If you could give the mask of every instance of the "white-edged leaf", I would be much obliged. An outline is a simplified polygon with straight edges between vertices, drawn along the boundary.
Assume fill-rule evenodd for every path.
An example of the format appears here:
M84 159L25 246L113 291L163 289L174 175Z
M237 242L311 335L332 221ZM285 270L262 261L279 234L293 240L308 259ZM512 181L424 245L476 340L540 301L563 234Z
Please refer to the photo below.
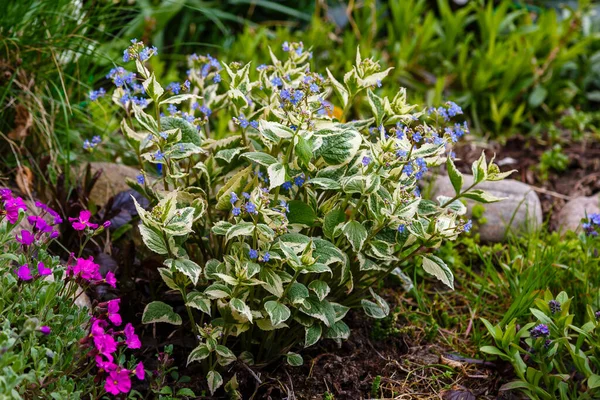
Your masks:
M423 267L426 272L434 276L439 280L449 287L453 289L453 275L451 271L445 263L445 262L438 257L434 255L422 255L423 261Z
M148 324L152 323L163 322L175 325L181 325L182 321L181 317L176 313L174 312L173 308L165 303L158 301L153 301L146 306L143 313L142 320L142 324Z

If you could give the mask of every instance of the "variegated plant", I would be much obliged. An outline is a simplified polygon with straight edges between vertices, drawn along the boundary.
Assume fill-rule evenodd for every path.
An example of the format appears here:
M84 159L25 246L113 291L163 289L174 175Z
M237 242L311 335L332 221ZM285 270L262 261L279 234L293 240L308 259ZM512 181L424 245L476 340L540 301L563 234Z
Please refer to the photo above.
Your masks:
M480 182L499 180L505 177L493 163L487 164L484 155L473 165L474 185L463 190L462 177L450 157L450 145L466 132L467 126L449 121L463 112L454 102L430 111L407 103L405 90L401 88L393 99L381 98L375 93L390 70L381 71L378 62L357 55L356 66L339 81L327 70L327 78L310 70L310 53L300 43L284 44L285 62L271 52L271 63L252 70L250 64L224 64L209 56L191 56L187 80L182 84L172 83L164 88L144 63L155 52L136 41L126 52L124 59L136 61L137 75L118 68L110 77L121 77L112 98L126 110L121 128L139 157L143 173L131 185L149 198L153 206L147 211L138 206L142 238L149 249L165 258L160 273L167 287L180 293L187 309L187 317L198 343L187 362L203 362L212 392L222 384L219 367L236 361L261 364L285 355L292 366L303 363L298 351L323 339L344 340L351 334L343 319L350 308L361 308L371 317L384 318L390 308L372 287L408 260L421 263L424 270L452 288L453 274L443 261L431 253L442 243L471 228L462 218L466 211L462 198L491 202L500 200L473 187ZM429 168L445 163L457 196L439 197L434 201L421 198L417 183ZM164 322L181 326L183 318L169 305L157 300L147 305L143 318L144 323ZM227 122L229 134L220 138L214 133ZM151 171L158 166L162 173L159 179L151 179ZM357 115L361 118L347 121L349 115Z

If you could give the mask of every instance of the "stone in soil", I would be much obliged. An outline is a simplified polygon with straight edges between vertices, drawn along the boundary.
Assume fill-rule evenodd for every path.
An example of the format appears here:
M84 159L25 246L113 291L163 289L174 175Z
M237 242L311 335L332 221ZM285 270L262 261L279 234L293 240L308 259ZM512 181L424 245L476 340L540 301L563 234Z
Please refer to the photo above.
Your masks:
M481 240L487 242L501 242L505 240L506 233L512 233L518 235L523 235L541 226L543 219L541 204L538 196L530 186L517 180L507 179L496 182L483 182L475 187L498 197L507 198L497 203L483 204L485 208L484 216L485 222L478 226ZM431 193L434 199L440 195L453 197L455 192L447 176L439 176L433 181ZM463 174L463 190L472 185L474 178L470 175ZM471 217L472 209L476 202L468 200L468 216Z
M583 196L577 197L567 202L557 215L557 226L560 231L572 230L573 232L581 228L581 220L587 215L594 213L600 213L599 200L600 193L595 195L588 197Z
M112 197L119 193L130 189L125 180L129 178L135 181L138 174L139 170L135 168L123 165L106 162L90 162L92 175L101 169L103 171L93 188L90 194L90 200L98 206L104 206L108 201ZM82 169L83 174L86 169Z

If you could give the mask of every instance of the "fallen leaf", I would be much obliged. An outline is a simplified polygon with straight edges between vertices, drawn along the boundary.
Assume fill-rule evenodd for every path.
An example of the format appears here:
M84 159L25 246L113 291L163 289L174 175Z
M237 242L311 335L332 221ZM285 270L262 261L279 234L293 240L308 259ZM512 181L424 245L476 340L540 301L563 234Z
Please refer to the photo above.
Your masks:
M26 166L18 167L16 176L15 180L17 185L22 193L30 194L32 190L33 186L34 178L32 171Z
M16 105L16 113L14 123L15 127L12 131L8 133L8 137L13 140L21 140L25 138L28 134L28 132L32 125L33 121L32 116L26 108L22 105Z

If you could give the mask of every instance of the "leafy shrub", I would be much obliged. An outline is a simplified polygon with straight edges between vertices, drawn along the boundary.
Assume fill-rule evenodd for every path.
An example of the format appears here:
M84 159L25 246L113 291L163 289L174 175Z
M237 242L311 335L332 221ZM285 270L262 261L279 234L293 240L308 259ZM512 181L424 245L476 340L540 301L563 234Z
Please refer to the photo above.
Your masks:
M310 54L301 43L284 43L285 61L271 52L271 65L258 65L258 80L250 80L250 64L223 64L210 56L192 55L186 82L173 82L163 88L145 63L156 51L136 41L124 52L124 61L135 61L138 75L118 66L109 75L117 87L111 97L125 109L122 129L144 167L133 187L148 197L152 206L148 211L137 205L142 239L150 250L165 257L160 273L167 288L180 293L198 345L189 355L188 362L202 362L206 372L211 393L224 383L218 368L236 361L265 364L284 355L290 365L302 365L302 357L291 350L314 345L322 338L341 341L351 334L343 319L350 309L362 307L369 317L385 318L390 306L371 288L404 261L421 262L424 270L452 288L454 275L442 260L430 253L437 247L471 228L461 217L467 211L460 198L489 202L500 200L474 187L479 182L499 180L506 176L483 156L472 166L476 184L462 191L462 178L449 155L450 145L469 128L449 120L463 112L454 102L436 109L420 110L406 102L406 91L400 88L393 99L379 97L374 91L390 71L357 53L355 65L340 83L328 70L327 78L310 70ZM446 162L457 196L438 198L436 202L420 198L418 183L428 169ZM162 322L180 326L184 321L172 306L157 299L146 306L143 323ZM360 93L366 93L372 117L344 122L350 106ZM328 98L334 91L343 107L340 118L333 118ZM232 133L221 139L212 137L213 127L226 124ZM162 175L156 180L150 173L156 166Z
M554 299L550 291L546 291L543 297L535 300L536 308L529 309L538 322L529 323L519 328L514 320L505 326L494 326L486 320L482 320L494 340L495 346L485 346L481 348L482 352L494 355L512 364L518 379L504 385L503 390L519 390L532 399L586 399L597 398L600 392L599 323L600 314L588 305L586 315L586 323L579 327L573 324L574 315L569 312L571 300L565 292L561 292Z
M146 374L142 363L135 364L134 358L126 359L125 348L140 348L141 344L131 324L118 328L122 323L119 313L119 298L97 305L91 314L86 307L76 306L76 301L89 286L108 285L115 287L116 279L110 271L103 278L99 272L99 265L93 262L93 258L83 259L72 254L66 266L48 250L48 245L59 236L58 225L63 221L58 213L42 203L36 203L34 210L27 210L27 204L19 197L14 197L9 189L1 189L0 214L0 291L0 397L10 399L54 398L59 399L99 398L106 393L116 394L130 392L132 374L143 380ZM89 221L90 213L84 210L78 218L70 218L73 228L80 231L85 241L102 232L108 225L98 225ZM27 221L31 227L16 233L18 225L28 212Z

